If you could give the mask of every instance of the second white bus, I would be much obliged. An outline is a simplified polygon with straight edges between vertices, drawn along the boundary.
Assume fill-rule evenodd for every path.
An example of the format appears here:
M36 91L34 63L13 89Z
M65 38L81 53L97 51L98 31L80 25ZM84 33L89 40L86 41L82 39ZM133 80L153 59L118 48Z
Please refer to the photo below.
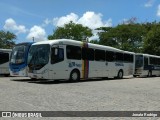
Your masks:
M99 45L72 40L62 39L58 39L60 40L52 40L39 42L32 44L32 45L29 51L28 58L28 75L30 78L43 79L54 79L52 80L61 79L67 79L73 81L77 81L81 79L86 79L96 77L96 78L101 77L101 78L105 77L112 78L114 77L122 79L124 75L125 76L133 75L134 71L134 58L135 54L132 52L123 51L112 47Z
M143 76L147 77L156 76L160 76L160 56L145 54L140 53L136 53L135 58L135 71L134 75L135 77L138 76L143 77Z

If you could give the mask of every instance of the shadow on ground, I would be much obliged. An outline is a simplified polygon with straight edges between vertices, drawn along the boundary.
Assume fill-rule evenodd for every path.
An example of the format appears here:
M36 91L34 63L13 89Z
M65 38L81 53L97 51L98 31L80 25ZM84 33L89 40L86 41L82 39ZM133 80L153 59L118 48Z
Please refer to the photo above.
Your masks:
M109 78L91 78L93 79L89 79L83 80L83 79L77 82L71 82L67 80L49 80L35 79L11 79L11 81L22 82L32 83L39 84L47 84L45 85L49 84L47 85L52 84L62 84L75 83L90 82L106 81L121 80L132 79L130 78L117 79Z

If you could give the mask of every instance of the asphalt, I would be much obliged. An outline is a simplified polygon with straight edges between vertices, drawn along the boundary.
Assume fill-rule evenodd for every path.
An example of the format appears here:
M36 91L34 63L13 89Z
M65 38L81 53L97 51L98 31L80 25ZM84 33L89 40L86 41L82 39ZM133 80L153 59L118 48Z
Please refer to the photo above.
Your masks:
M160 110L160 77L142 78L127 78L119 80L120 79L99 79L83 80L79 82L72 83L65 81L50 81L42 80L44 81L36 80L34 81L26 77L4 77L0 76L0 111L156 111ZM81 118L75 118L77 119L85 119L85 117ZM56 118L58 119L62 119L64 118ZM106 119L105 117L100 119ZM50 119L49 117L45 119ZM66 120L70 118L65 118ZM96 119L95 117L91 119ZM117 117L113 119L118 119ZM129 119L134 119L133 117ZM109 118L112 119L114 118Z

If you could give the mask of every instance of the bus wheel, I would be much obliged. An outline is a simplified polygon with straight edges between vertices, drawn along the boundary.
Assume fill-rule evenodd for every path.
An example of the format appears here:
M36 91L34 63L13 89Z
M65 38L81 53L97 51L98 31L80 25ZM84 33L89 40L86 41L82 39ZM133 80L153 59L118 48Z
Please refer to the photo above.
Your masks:
M137 75L133 75L133 77L137 77Z
M122 79L123 77L123 71L121 70L119 70L117 77L118 79Z
M6 77L7 77L11 76L8 74L3 75Z
M152 77L152 71L149 71L148 73L148 77Z
M76 82L80 80L80 74L78 70L73 70L70 75L70 81L72 82Z
M32 80L38 80L35 78L29 78Z

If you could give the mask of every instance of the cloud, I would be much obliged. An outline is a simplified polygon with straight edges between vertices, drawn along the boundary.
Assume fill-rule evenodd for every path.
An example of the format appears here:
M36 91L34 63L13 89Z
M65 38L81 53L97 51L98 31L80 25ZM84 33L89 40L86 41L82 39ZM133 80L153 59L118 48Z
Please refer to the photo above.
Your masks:
M81 25L86 26L92 29L98 28L103 26L104 27L112 26L112 20L111 18L106 21L102 21L102 16L104 16L100 13L96 13L92 11L86 11L88 12L84 13L82 17L79 17L77 14L73 13L68 14L70 15L63 16L59 18L58 17L53 19L53 22L54 26L63 27L65 23L66 24L67 24L71 21L77 24L83 24Z
M102 19L101 21L102 14L98 13L98 14L93 13L95 12L87 12L85 13L84 13L82 17L78 20L78 24L79 23L92 29L99 28L97 27L103 26Z
M89 39L89 41L92 40L99 40L98 32L100 31L96 30L92 30L93 36L92 35Z
M148 7L152 7L155 1L156 0L149 0L143 5L148 8Z
M24 25L19 25L11 18L10 18L5 21L5 25L2 27L6 30L10 30L8 31L16 32L16 36L17 35L21 33L25 33L26 34L28 33L27 37L26 38L26 39L31 40L32 40L34 36L35 41L40 41L48 39L46 37L46 33L44 29L40 26L36 26L35 24L32 28L29 29L31 30L27 29ZM49 21L46 20L48 20L47 18L44 22L45 24L49 24Z
M106 21L104 26L107 27L111 27L112 25L112 19L110 18Z
M160 4L158 5L157 16L160 17Z
M10 18L5 21L5 25L2 27L6 30L12 31L17 33L15 34L26 33L27 31L27 30L25 26L23 25L17 25L17 23L15 22L16 21L11 18Z
M44 27L45 27L51 23L52 23L52 20L49 20L47 17L43 22L41 26Z
M78 17L79 16L74 13L70 13L69 15L63 16L59 18L55 18L53 19L53 23L55 26L59 26L60 27L64 26L64 24L68 24L70 21L74 21L72 22L77 23Z
M36 26L33 26L29 31L29 33L26 38L29 40L32 40L34 36L34 39L36 42L39 41L47 40L46 36L46 32L45 31L42 27L38 26L34 25Z
M107 26L105 27L109 26L112 26L112 20L110 19L105 22L102 21L102 16L104 16L100 13L97 14L93 12L87 12L85 13L84 13L82 17L78 20L78 23L88 27L92 29L98 28L103 26L103 27Z
M90 38L89 39L89 40L93 40L94 38L94 40L99 39L97 33L99 31L93 30L100 27L111 27L112 25L112 19L110 18L106 21L102 21L102 19L103 15L100 13L96 13L92 11L88 11L86 12L80 17L76 14L75 13L71 13L65 16L59 17L59 18L57 17L53 19L53 25L58 27L62 27L66 24L68 24L71 20L74 23L79 24L83 24L81 25L86 26L90 28L91 29L92 29L93 36Z

